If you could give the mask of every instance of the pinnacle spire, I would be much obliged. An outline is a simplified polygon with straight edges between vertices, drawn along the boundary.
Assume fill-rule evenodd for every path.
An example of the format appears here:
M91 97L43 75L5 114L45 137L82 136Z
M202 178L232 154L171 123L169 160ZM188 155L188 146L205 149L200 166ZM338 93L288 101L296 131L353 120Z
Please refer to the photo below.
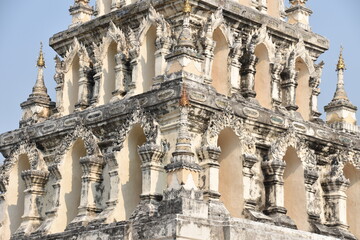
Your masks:
M345 63L343 57L343 47L341 47L340 50L339 60L338 61L336 70L338 73L337 85L333 100L339 100L341 99L349 101L344 86L344 75L343 73L346 68L345 67Z
M346 70L345 63L343 57L343 48L341 45L340 50L340 52L339 59L337 64L336 71L342 70Z
M30 96L31 98L32 94L34 97L35 95L40 96L46 96L48 99L47 89L44 82L43 68L45 68L45 62L42 50L43 46L41 41L40 45L40 49L39 56L37 61L38 73L36 82L33 88L32 93Z
M40 49L39 56L37 62L37 66L40 67L44 67L45 69L45 62L42 49L43 49L43 45L41 41L40 44Z

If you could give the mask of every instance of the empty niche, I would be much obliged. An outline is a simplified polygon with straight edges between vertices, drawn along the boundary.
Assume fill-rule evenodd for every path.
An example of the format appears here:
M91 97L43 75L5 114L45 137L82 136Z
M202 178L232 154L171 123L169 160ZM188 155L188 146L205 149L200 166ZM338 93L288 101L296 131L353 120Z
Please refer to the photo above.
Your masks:
M143 130L139 124L136 124L132 129L124 142L123 147L120 151L117 157L119 168L119 194L117 208L116 212L117 212L116 220L128 220L138 204L140 203L140 195L142 191L142 179L141 160L139 156L137 151L138 147L144 144L146 140Z
M308 231L310 230L310 226L308 222L307 205L305 186L304 171L301 160L297 155L296 151L293 147L289 147L286 152L285 156L283 158L286 164L284 175L284 206L287 210L287 215L294 221L296 225L299 230Z
M30 170L30 165L28 157L25 153L18 156L17 162L13 168L10 173L8 189L6 193L6 198L8 206L7 207L8 212L9 224L10 233L13 234L20 226L22 221L22 217L24 213L24 206L25 194L24 192L26 187L24 182L21 176L21 172L25 170Z
M78 102L79 83L80 75L80 71L79 58L77 54L76 55L73 60L69 69L65 74L64 93L63 101L64 113L67 114L73 113L75 109L75 106Z
M272 105L271 104L271 76L269 62L268 51L265 45L263 44L259 44L255 49L255 54L258 59L258 61L256 65L255 84L256 99L259 101L260 105L266 108L271 109Z
M309 120L311 111L310 108L310 102L312 91L311 87L309 85L309 80L310 76L308 68L304 61L300 58L297 58L296 61L295 68L298 73L297 79L296 98L296 105L298 106L298 110L304 119L305 120Z
M212 70L211 74L212 80L212 85L216 90L219 93L226 95L230 95L230 87L228 69L228 61L229 49L227 41L221 30L218 27L213 34L213 39L216 43L214 50L214 57L212 65Z
M113 41L109 46L107 51L107 55L103 61L103 74L102 83L100 89L100 95L99 104L104 104L109 102L112 97L112 93L115 89L115 68L116 64L115 60L115 56L117 53L117 44Z
M59 206L57 210L57 216L55 220L51 227L51 233L63 232L68 224L77 216L78 212L78 208L80 204L82 181L82 171L80 163L80 158L86 156L86 152L83 140L79 138L75 141L73 145L65 155L63 159L60 167L62 176L61 183L61 187L59 199Z
M148 30L141 44L140 49L140 60L139 58L140 69L138 77L136 80L136 86L135 93L137 94L150 91L153 84L153 79L155 76L155 53L156 49L155 45L156 35L156 28L152 25Z
M240 146L240 140L230 128L226 128L220 132L218 140L218 145L221 149L221 153L219 157L219 162L220 166L219 173L219 191L221 195L220 199L224 204L231 216L236 217L243 217L243 205L244 207L243 191L242 158Z

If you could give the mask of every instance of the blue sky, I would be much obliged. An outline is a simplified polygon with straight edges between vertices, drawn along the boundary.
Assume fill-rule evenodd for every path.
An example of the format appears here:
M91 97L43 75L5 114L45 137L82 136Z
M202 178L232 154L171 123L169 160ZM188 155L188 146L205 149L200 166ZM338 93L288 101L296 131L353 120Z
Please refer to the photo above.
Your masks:
M66 29L71 22L71 18L68 11L69 7L73 2L69 0L20 0L16 1L6 0L0 0L0 7L0 79L1 83L0 106L0 133L16 129L21 115L20 103L26 100L35 82L37 73L36 62L41 40L44 44L44 52L46 61L45 80L51 98L55 102L54 60L55 53L48 45L48 40L53 34ZM344 56L347 68L345 75L345 87L349 97L353 104L360 106L360 79L357 74L360 69L360 46L360 13L360 0L354 0L340 1L336 0L309 0L308 5L314 13L310 19L312 30L330 39L330 49L318 59L325 62L322 80L320 87L322 91L319 97L319 110L323 113L323 108L332 98L336 84L336 76L335 67L338 57L340 45L344 46Z

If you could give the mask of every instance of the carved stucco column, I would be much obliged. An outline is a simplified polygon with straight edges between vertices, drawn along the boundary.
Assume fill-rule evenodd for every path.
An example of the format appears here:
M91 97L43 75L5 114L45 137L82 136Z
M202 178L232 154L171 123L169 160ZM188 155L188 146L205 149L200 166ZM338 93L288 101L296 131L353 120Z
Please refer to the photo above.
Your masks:
M212 81L211 77L214 54L214 49L216 44L213 40L209 38L205 38L204 43L205 48L204 49L204 78L205 82L210 84Z
M324 192L323 196L324 200L324 207L325 225L330 227L334 227L346 230L348 229L347 220L347 210L346 205L347 197L346 192L349 186L349 182L344 176L342 172L342 164L337 163L333 163L329 172L325 174L324 178L321 182L321 185Z
M90 104L96 104L98 101L99 94L100 88L100 83L102 75L102 63L99 61L94 64L94 71L95 73L93 77L94 83L92 99L91 98Z
M284 207L284 183L283 176L286 165L284 161L277 159L276 160L266 161L262 162L262 168L264 175L264 180L266 199L266 208L265 213L269 215L276 214L286 214L286 210Z
M141 200L149 200L153 199L157 200L161 200L162 196L162 193L166 186L165 182L166 174L162 162L165 152L162 146L158 145L154 143L146 143L138 148L138 152L142 162L141 168L142 170L142 187Z
M312 220L318 222L320 221L320 214L319 210L316 205L317 203L316 194L316 190L314 186L315 183L319 177L319 175L317 172L316 167L308 168L310 167L306 168L305 167L304 173L305 183L305 187L307 203L307 212L310 220Z
M78 109L82 109L86 108L89 104L89 96L90 90L89 92L90 84L88 74L90 70L89 66L89 62L88 62L80 57L79 64L80 62L80 67L79 71L80 75L79 83L78 96L78 101L76 105L74 106Z
M111 152L105 153L103 157L108 167L108 172L110 179L110 187L109 198L106 202L106 208L95 218L96 222L103 222L111 218L112 214L113 214L115 209L118 202L119 192L119 184L120 180L119 175L119 170L118 161L116 158L117 153L118 155L118 151L115 151Z
M50 228L53 221L56 218L59 205L60 193L61 186L60 181L61 183L62 176L60 172L59 167L57 164L53 164L48 167L49 173L49 178L54 180L52 186L54 190L53 194L54 193L51 197L51 201L52 205L50 210L46 211L45 214L46 216L44 221L41 225L37 230L36 233L39 234L46 234Z
M22 218L22 222L20 226L15 233L14 236L27 235L31 233L38 228L41 223L42 219L40 211L38 204L41 200L40 200L45 193L44 188L46 182L48 178L48 173L40 170L26 170L21 173L21 176L25 183L26 188L24 192L25 193L24 206L24 212Z
M232 49L231 48L230 61L230 76L231 92L234 93L238 92L240 89L240 73L241 65L240 59L242 55L242 45L241 34L236 40Z
M244 196L244 200L245 204L244 208L247 209L251 210L255 210L256 205L256 201L253 196L252 191L254 187L254 182L253 178L254 176L254 172L252 171L253 165L259 161L259 160L255 155L249 154L243 154L243 176Z
M119 99L120 99L120 97L124 95L125 91L125 87L124 83L127 79L128 73L129 75L128 70L126 64L127 62L126 55L122 53L118 53L115 55L115 59L116 65L114 71L115 69L115 89L112 93L113 97L111 100L112 101Z
M281 55L280 51L277 51L276 54L275 58L275 62L270 64L271 74L272 84L271 89L271 93L273 106L277 106L281 105L282 99L281 101L282 96L280 84L281 84L281 73L284 69L284 67L282 63L281 62Z
M102 181L102 171L104 163L102 156L96 155L80 157L80 162L82 169L83 174L82 177L82 184L81 191L80 204L78 208L78 214L68 227L71 228L79 224L87 223L93 218L101 211L99 203L96 199L100 199L101 196L100 185Z
M246 98L255 98L256 94L255 89L254 91L255 82L256 66L258 59L255 55L253 51L249 51L244 57L244 59L242 67L241 76L241 91L242 95Z
M295 53L293 52L290 54L288 66L284 72L283 71L282 76L283 82L282 80L281 86L283 90L283 104L287 110L297 111L298 107L296 104L296 92L298 73L295 69Z
M57 84L55 88L56 92L56 108L57 112L62 112L63 108L62 104L63 102L63 97L64 79L64 74L62 68L62 62L58 56L56 56L55 59L55 72L54 79Z
M312 118L316 118L320 117L321 113L318 110L318 97L320 93L320 91L319 86L321 81L322 69L324 65L324 62L320 62L322 63L315 65L315 71L310 78L309 84L312 89L311 99L310 100L311 112L311 116Z
M204 146L197 151L200 161L200 165L202 168L203 174L201 178L201 185L203 192L204 198L210 200L219 200L220 196L219 189L219 170L220 166L218 161L221 151L220 147L207 145L208 146Z

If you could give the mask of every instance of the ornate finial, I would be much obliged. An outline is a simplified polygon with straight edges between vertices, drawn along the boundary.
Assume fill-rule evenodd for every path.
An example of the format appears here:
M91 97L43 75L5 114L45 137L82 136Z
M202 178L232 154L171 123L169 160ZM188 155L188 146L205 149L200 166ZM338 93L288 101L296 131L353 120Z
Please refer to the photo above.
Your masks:
M188 107L190 106L190 102L188 98L186 90L186 86L185 83L183 83L182 88L181 99L180 97L179 105L182 107Z
M336 71L343 70L347 69L345 67L345 63L343 57L343 48L341 45L340 49L340 53L339 58L337 65Z
M192 8L189 2L189 0L185 0L183 11L185 13L191 13Z
M43 46L42 42L40 42L40 49L39 56L37 62L37 66L43 68L41 67L45 67L45 62L42 50Z

